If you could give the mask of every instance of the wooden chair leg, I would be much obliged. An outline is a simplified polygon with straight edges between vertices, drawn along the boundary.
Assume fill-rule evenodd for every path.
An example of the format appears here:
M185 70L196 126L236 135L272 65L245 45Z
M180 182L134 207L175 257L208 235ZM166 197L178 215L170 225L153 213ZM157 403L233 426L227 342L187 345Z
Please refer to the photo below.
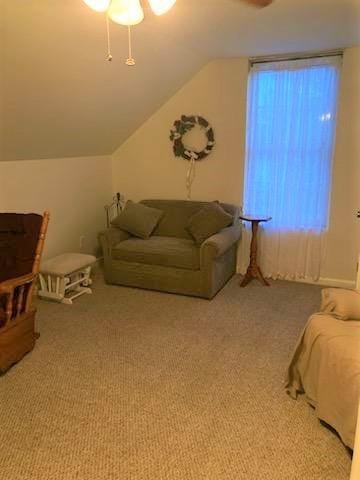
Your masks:
M0 332L0 371L3 373L7 371L11 366L20 360L29 352L33 349L37 338L34 329L35 310L31 310L28 312L23 314L16 318L11 320L6 327L3 327Z

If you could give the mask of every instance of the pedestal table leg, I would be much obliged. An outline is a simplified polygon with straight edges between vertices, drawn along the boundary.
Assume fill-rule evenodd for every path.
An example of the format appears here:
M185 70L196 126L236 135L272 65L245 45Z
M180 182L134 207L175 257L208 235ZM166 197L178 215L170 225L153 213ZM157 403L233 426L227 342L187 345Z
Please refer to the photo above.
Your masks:
M254 220L250 223L252 223L252 236L250 248L250 262L246 273L240 285L241 287L245 287L252 279L257 278L262 284L266 286L271 286L264 278L260 268L257 264L257 239L258 227L260 222L258 220Z

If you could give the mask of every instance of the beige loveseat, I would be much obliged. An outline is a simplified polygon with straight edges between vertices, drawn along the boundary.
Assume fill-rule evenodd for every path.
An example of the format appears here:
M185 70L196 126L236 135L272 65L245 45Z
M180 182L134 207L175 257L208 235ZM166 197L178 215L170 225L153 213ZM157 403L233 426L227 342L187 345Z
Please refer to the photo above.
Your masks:
M221 204L222 208L233 216L233 224L210 237L198 246L194 241L186 228L189 218L205 206L209 202L186 201L180 200L142 200L143 204L163 211L163 215L150 238L146 239L137 238L118 228L110 228L100 233L99 238L103 250L105 279L107 283L150 289L195 296L211 299L235 273L236 267L237 246L241 232L241 225L238 219L239 210L236 206L228 204Z

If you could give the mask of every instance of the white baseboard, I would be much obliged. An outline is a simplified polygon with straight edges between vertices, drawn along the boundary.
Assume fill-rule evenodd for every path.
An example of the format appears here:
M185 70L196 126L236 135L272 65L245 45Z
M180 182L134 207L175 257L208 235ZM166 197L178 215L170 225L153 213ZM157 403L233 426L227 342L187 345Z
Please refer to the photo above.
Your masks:
M291 281L299 283L303 283L321 286L334 287L349 289L353 289L356 288L356 282L354 279L353 281L341 279L321 277L318 281L313 280L309 278L283 279L281 280ZM238 274L242 274L241 272L237 271Z
M311 279L294 279L295 282L311 284L315 285L331 287L336 287L350 289L354 289L355 287L355 281L352 281L340 279L326 278L322 277L317 281L315 281Z
M96 261L93 266L93 271L95 271L99 270L101 265L103 261L103 256L99 256L101 257L97 257Z

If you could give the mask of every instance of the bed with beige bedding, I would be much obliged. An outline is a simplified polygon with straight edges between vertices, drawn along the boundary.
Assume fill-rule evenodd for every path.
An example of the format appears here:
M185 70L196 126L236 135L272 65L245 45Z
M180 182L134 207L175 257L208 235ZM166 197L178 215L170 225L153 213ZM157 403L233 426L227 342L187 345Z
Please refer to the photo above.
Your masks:
M311 316L297 345L287 374L286 390L295 400L299 394L305 394L307 400L315 409L318 418L325 422L337 431L345 445L353 449L360 396L360 308L357 316L357 310L348 305L347 312L342 299L347 301L348 291L344 291L344 297L339 289L327 289L323 291L322 312ZM350 297L360 303L360 292L355 292L359 297ZM349 314L358 319L349 318Z

